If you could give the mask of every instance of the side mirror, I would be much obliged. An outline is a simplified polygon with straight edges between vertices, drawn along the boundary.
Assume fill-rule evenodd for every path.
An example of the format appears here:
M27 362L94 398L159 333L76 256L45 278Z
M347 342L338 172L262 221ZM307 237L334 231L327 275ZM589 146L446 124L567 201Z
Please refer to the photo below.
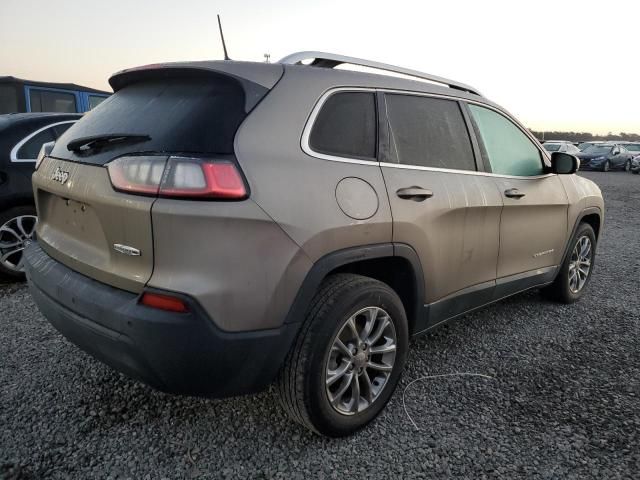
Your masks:
M561 174L572 174L578 171L580 163L579 159L573 155L567 153L561 152L553 152L551 156L551 166L552 173Z
M620 151L618 150L614 150L613 153L614 156L616 156L620 154Z

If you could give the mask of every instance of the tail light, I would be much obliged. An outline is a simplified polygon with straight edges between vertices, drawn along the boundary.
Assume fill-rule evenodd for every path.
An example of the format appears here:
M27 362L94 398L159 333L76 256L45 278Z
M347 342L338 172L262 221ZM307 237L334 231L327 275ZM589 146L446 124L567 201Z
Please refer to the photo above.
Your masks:
M139 303L146 306L167 311L182 313L188 312L189 310L186 304L180 298L168 295L163 295L149 292L145 292L140 299Z
M243 178L237 165L232 161L224 159L207 159L187 157L137 156L125 156L112 161L108 166L108 171L113 187L119 191L136 194L178 198L202 198L240 200L247 197L247 190Z

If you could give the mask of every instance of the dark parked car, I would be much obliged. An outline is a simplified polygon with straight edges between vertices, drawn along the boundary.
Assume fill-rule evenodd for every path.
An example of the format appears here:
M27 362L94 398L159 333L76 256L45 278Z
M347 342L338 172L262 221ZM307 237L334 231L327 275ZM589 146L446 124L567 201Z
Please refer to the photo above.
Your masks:
M603 144L594 144L576 155L580 160L581 169L601 170L605 172L614 169L629 171L631 167L631 161L634 156L634 154L628 150L625 145L615 144Z
M34 113L22 113L16 114L0 115L0 275L6 277L23 278L22 255L24 241L32 237L36 222L36 215L31 182L31 178L39 151L44 143L54 141L82 116L78 114Z

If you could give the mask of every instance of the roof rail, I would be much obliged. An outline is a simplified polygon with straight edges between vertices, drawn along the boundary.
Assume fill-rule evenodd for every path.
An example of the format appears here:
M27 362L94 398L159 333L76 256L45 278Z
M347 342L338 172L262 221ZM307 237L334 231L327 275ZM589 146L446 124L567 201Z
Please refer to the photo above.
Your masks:
M445 78L430 74L414 70L373 61L329 53L313 51L304 51L291 54L281 59L278 63L293 65L300 65L305 60L313 60L309 65L318 67L333 68L342 64L347 64L361 66L405 75L445 85L451 88L482 96L478 90L468 85Z

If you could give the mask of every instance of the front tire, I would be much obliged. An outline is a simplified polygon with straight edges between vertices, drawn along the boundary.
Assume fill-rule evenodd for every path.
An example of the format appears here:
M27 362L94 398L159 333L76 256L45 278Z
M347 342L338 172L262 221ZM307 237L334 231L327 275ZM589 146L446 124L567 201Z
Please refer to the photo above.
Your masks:
M627 161L625 164L624 168L625 172L629 172L631 168L631 161Z
M402 302L396 293L387 285L371 278L350 274L338 274L327 277L314 297L297 339L285 362L278 379L278 390L283 407L294 420L321 435L339 437L351 434L368 424L381 412L395 390L405 364L408 348L408 325Z
M608 159L603 165L602 170L604 172L608 172L610 169L610 163Z
M543 290L545 296L562 303L572 303L578 300L584 293L592 275L595 261L596 239L593 228L588 223L581 223L571 241L567 255L554 282Z

